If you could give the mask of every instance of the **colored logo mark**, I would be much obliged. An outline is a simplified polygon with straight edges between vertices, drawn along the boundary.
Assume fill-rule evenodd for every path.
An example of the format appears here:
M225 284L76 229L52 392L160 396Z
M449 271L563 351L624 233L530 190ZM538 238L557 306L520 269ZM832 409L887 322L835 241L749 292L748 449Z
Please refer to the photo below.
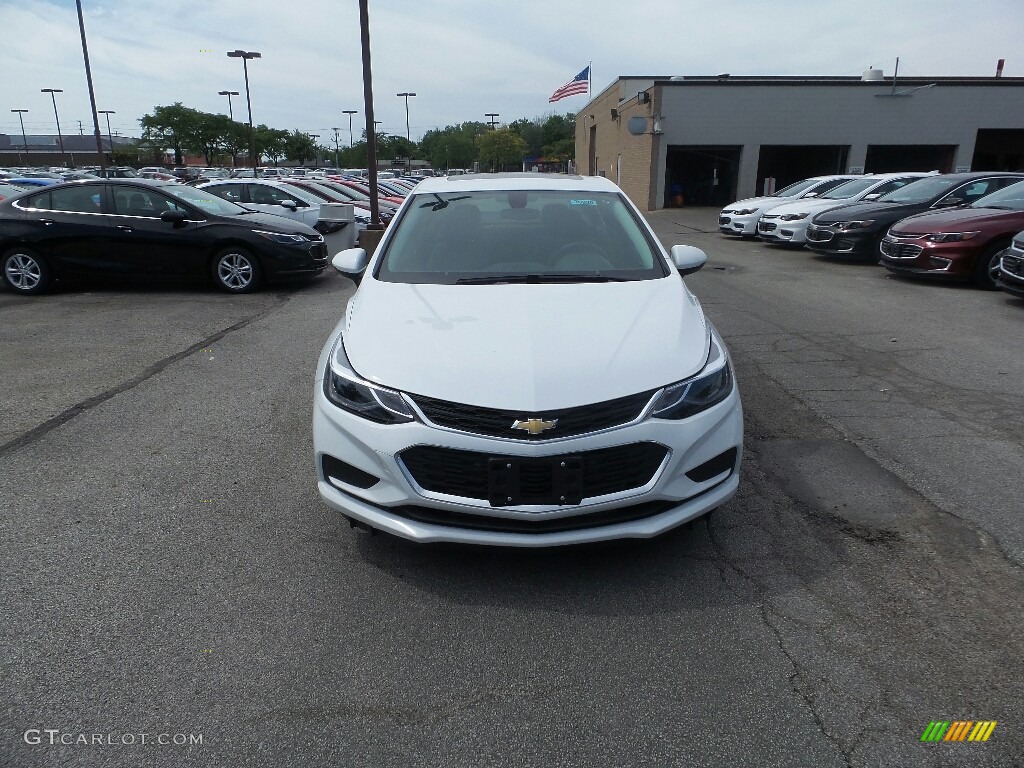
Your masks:
M998 721L931 721L921 736L920 741L925 742L953 741L960 742L966 741L977 742L988 741Z

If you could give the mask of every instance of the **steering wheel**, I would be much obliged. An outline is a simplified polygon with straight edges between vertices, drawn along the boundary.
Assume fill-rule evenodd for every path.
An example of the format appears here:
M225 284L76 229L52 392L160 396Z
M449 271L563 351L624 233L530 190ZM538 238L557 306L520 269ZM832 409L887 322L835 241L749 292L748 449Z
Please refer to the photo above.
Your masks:
M591 242L579 241L572 241L558 248L552 255L552 260L555 267L566 268L595 270L615 268L608 258L606 252L599 246ZM564 263L572 254L582 258L574 260L580 263L570 265Z

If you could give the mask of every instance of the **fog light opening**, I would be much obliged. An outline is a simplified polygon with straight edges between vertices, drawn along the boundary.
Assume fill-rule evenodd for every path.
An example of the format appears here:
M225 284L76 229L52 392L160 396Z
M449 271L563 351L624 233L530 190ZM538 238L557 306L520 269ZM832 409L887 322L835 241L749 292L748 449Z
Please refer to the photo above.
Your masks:
M705 482L726 472L731 472L735 465L739 449L733 447L709 460L686 472L686 476L694 482Z

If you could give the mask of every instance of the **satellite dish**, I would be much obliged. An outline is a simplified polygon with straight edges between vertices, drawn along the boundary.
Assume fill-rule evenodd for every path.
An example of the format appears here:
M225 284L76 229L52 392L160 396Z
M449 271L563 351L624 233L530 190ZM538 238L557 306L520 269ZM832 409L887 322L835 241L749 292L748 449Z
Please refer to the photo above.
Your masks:
M648 123L647 118L640 116L632 116L627 123L627 129L631 135L636 136L646 134L648 127Z

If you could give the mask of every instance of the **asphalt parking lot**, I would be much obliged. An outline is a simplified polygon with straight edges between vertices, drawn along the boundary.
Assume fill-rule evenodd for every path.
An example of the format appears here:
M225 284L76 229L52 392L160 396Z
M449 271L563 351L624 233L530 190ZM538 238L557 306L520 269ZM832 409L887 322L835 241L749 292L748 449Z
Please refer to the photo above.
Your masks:
M725 239L715 229L716 210L665 210L650 217L664 242L697 244L711 256L704 270L686 280L731 348L744 401L748 429L740 494L708 519L652 541L539 551L422 547L352 529L317 498L310 429L316 355L344 309L353 284L336 274L287 290L229 297L207 289L82 288L26 300L0 290L0 353L4 390L0 428L0 671L0 766L45 766L1022 766L1024 751L1024 302L1004 295L889 277L878 266L833 262L799 251ZM986 743L920 743L925 726L936 720L998 721ZM202 743L155 744L162 733Z

